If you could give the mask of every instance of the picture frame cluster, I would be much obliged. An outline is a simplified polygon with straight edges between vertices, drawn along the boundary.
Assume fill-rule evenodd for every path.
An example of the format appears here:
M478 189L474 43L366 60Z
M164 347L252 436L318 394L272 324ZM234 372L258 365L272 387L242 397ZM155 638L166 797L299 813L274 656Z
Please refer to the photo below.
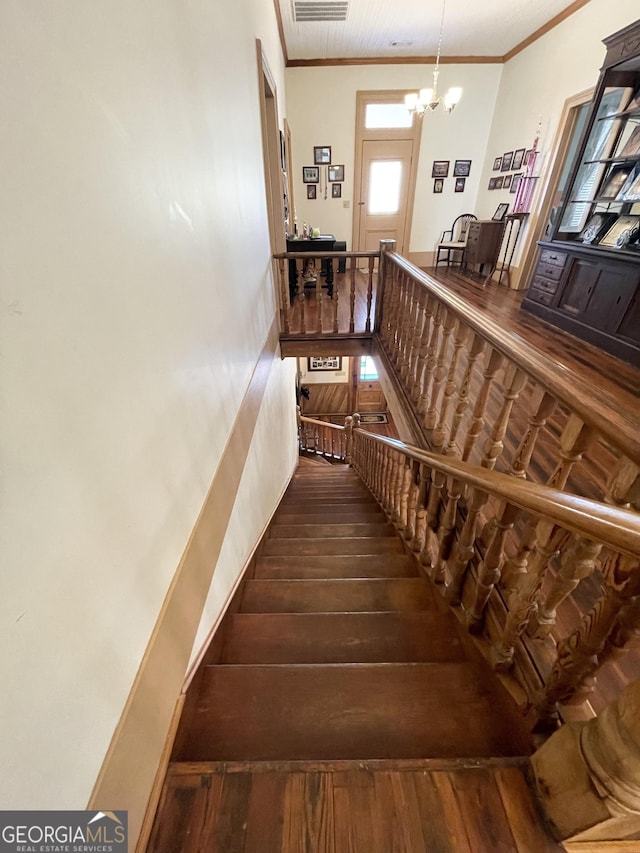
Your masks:
M444 180L449 177L451 162L450 160L434 160L432 164L433 192L438 195L444 191ZM452 173L454 180L454 193L464 192L466 183L466 179L470 174L472 161L460 159L454 161Z
M302 167L302 179L307 188L307 199L312 200L318 198L318 184L324 184L319 189L324 192L324 198L327 198L328 183L331 183L331 198L338 199L342 197L342 184L345 179L345 168L343 164L332 164L332 147L327 145L313 146L313 158L314 164Z

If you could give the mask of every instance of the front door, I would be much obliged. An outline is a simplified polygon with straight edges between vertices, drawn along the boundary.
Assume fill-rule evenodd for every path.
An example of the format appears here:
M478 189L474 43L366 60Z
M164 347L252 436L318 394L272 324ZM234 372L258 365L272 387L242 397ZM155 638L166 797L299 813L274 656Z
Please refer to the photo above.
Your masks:
M413 150L413 140L362 141L362 146L360 187L362 196L357 202L360 210L358 244L360 251L377 251L380 239L394 239L397 243L398 252L403 253L405 249L407 218L407 210Z

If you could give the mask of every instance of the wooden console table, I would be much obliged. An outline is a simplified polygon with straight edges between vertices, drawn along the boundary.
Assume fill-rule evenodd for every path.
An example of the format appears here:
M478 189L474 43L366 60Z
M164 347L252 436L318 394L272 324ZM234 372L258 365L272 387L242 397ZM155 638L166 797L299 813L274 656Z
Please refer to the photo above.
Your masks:
M321 235L316 238L306 238L286 239L287 252L328 252L334 250L336 240L334 235ZM308 275L303 284L316 284L316 275L321 274L325 276L325 282L329 297L333 296L333 259L328 258L323 260L321 270L316 269L314 260L306 261L303 275ZM291 297L298 291L298 275L296 259L289 259L289 285Z

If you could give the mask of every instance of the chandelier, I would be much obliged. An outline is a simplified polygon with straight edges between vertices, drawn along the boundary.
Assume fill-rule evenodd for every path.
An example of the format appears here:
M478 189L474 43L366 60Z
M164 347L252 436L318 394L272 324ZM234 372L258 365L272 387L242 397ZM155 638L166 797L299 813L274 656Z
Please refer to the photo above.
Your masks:
M442 13L435 66L433 72L433 84L431 88L420 89L418 93L411 93L405 96L405 104L409 111L414 112L421 117L425 111L434 111L441 103L446 113L450 113L461 99L463 91L461 87L451 87L444 96L438 96L438 82L440 67L440 58L445 12L445 0L443 0Z

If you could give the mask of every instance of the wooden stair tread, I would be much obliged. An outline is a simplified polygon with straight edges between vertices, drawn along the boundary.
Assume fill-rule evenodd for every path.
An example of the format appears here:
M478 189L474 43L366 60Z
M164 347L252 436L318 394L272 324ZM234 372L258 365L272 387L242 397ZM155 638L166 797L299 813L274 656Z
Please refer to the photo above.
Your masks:
M274 578L340 578L393 577L411 577L418 576L418 569L415 561L410 555L397 553L381 555L307 555L302 559L297 556L260 556L256 559L255 578Z
M394 527L387 522L345 522L335 523L309 523L288 525L280 523L272 523L269 530L269 538L284 538L288 539L305 538L337 538L348 537L352 538L363 537L397 537L397 533Z
M240 609L244 612L262 613L267 612L326 612L428 610L437 608L433 590L422 578L315 579L260 579L247 581Z
M264 541L262 553L266 555L336 555L402 553L404 549L401 540L397 537L337 537L333 538L285 539L268 539Z
M227 630L221 662L227 664L390 662L419 662L464 660L464 652L461 642L455 632L455 621L451 615L409 611L405 612L364 613L266 613L254 614L240 613L232 616Z
M312 512L299 512L291 510L283 511L279 510L274 515L272 524L278 525L320 523L326 524L363 522L370 523L379 521L385 522L386 518L383 512L378 508L366 506L361 507L337 509L333 505L320 510L316 509Z
M531 754L531 742L519 715L497 692L490 691L487 680L472 663L450 663L290 665L224 665L205 667L189 734L176 760L281 760L458 757L474 757Z

